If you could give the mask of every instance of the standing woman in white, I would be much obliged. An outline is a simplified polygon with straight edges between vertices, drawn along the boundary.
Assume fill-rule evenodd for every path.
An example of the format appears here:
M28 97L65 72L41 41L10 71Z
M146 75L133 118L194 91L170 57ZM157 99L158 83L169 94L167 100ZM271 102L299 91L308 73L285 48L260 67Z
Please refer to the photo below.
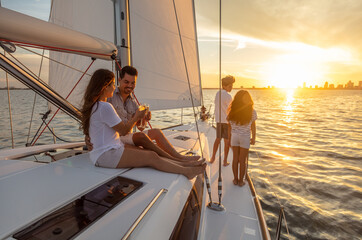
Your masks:
M82 128L85 135L90 136L93 146L90 156L91 161L97 166L101 167L116 168L141 167L151 167L161 171L172 173L182 174L190 179L203 172L205 168L206 164L196 166L185 163L179 163L167 158L161 157L155 152L123 144L120 140L120 135L125 136L139 119L144 118L145 112L137 110L131 120L125 123L120 119L112 105L107 102L107 98L112 97L115 87L115 76L111 71L104 69L98 69L92 76L86 90L83 101L83 106L81 111L82 115Z
M248 91L240 90L236 94L230 106L230 110L227 118L230 123L231 127L231 139L230 143L233 150L233 157L232 168L234 176L233 184L241 186L245 185L244 179L246 172L246 167L248 154L250 146L255 144L256 134L256 126L255 121L257 118L257 114L253 107L253 101Z

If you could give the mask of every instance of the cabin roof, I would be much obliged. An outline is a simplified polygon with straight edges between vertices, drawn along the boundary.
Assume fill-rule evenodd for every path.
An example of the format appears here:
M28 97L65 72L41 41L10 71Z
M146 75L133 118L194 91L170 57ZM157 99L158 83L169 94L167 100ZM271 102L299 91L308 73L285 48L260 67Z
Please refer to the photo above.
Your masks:
M0 198L0 239L10 236L25 227L35 222L48 214L74 200L118 175L120 175L146 183L142 187L123 202L115 207L114 212L113 210L102 217L102 221L95 222L96 229L101 228L109 234L117 234L118 238L127 231L133 222L161 188L165 188L169 190L168 198L173 198L172 195L177 194L177 190L172 190L175 184L187 186L188 190L193 186L184 176L174 174L162 173L156 170L147 168L131 169L108 169L96 167L92 164L88 158L88 154L84 154L47 164L31 164L17 160L0 160L0 168L4 174L0 175L0 189L1 193ZM93 228L88 228L84 234L95 239L101 239L96 237L99 233L94 232ZM175 199L172 199L172 202L178 201L182 208L188 192L184 198L179 196ZM21 171L17 173L9 171L5 175L5 169L9 169L21 166ZM113 218L118 220L113 224L118 224L117 231L108 231L112 226ZM175 225L178 215L173 221L171 218L171 223Z

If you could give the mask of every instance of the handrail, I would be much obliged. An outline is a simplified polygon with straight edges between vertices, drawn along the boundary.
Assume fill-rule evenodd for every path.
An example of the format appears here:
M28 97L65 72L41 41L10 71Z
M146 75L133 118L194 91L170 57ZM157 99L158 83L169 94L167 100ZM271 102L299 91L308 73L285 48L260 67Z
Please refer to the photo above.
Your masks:
M268 240L271 239L263 213L261 205L259 200L257 196L256 197L256 192L254 186L250 177L248 173L246 175L246 179L248 182L250 191L251 191L253 197L256 210L259 220L259 224L262 234L262 236L264 240Z
M166 189L161 189L158 193L148 205L143 211L138 218L137 218L133 224L129 229L126 234L122 237L122 240L124 240L128 239L133 232L141 221L152 207L163 193L167 193L168 190Z

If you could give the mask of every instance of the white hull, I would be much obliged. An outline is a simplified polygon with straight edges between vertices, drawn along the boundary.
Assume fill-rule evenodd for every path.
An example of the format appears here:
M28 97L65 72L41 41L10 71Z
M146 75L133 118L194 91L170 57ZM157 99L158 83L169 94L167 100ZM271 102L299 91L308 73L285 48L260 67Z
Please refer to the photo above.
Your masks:
M173 232L190 193L196 178L190 181L181 175L165 173L149 168L121 169L106 169L93 166L86 153L47 164L16 160L0 160L0 203L0 239L11 239L15 234L75 200L117 176L124 177L142 182L142 186L124 200L73 237L77 239L121 239L127 232L148 205L162 189L167 189L145 215L131 235L131 239L169 239ZM259 220L253 196L248 184L240 188L232 184L231 164L227 167L222 167L223 189L222 203L227 211L216 212L206 207L209 202L205 183L204 183L198 234L194 235L198 239L263 239L262 230L260 224L264 219ZM164 131L170 141L180 150L187 150L191 147L198 151L197 133L192 131ZM212 147L215 135L215 129L202 122L199 129L205 133L201 135L204 156L207 158ZM218 201L217 191L218 169L217 160L215 163L208 166L207 171L211 180L213 201ZM184 141L173 138L179 135L192 138ZM195 126L183 126L176 129L191 129ZM65 233L68 225L64 225L62 229ZM38 234L46 239L50 236ZM183 232L181 236L187 236L187 232ZM62 224L53 227L62 228ZM228 160L232 160L231 153Z

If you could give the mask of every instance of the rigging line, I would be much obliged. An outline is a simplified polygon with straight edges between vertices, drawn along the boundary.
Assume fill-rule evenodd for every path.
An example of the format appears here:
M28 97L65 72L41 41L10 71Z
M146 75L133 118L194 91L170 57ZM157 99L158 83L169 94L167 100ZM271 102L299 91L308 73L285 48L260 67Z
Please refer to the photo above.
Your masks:
M86 73L90 68L96 59L92 58L92 61L84 73L78 81L74 86L72 90L69 93L65 99L67 100L68 98L71 94L75 88L79 83L82 79ZM44 131L48 126L53 119L60 109L59 106L57 110L47 124L43 129L42 131L32 145L33 147L37 141Z
M186 60L185 54L184 51L182 39L177 13L175 4L175 0L173 0L173 4L174 8L176 21L178 29L178 33L180 41L181 49L182 51L185 68L187 80L188 80L188 84L193 110L198 137L199 143L200 145L201 157L204 158L200 134L198 126L193 98L189 76ZM211 191L209 179L205 168L204 173L206 181L207 189L209 195L209 199L211 203L212 202L211 193Z
M54 137L61 141L69 143L75 143L78 141L71 141L65 140L57 136L49 126L47 126L48 129ZM45 120L42 121L46 124Z
M5 71L7 87L8 98L9 108L10 125L11 131L12 147L13 148L15 147L14 142L13 127L12 123L12 119L11 102L10 93L9 82L8 75L7 71ZM4 49L4 56L6 56L6 52Z
M173 0L174 9L175 13L175 16L177 24L180 41L181 49L183 54L183 58L185 67L186 75L188 83L189 91L190 93L193 110L195 121L196 126L198 135L199 142L200 144L200 148L202 156L203 158L203 153L201 144L201 140L198 127L197 121L195 108L193 100L193 98L189 76L186 60L186 59L183 46L182 38L181 34L180 29L178 18L175 3L175 1Z
M25 69L27 70L30 75L41 82L46 85L46 83L44 81L37 77L38 76L27 67L19 60L13 55L10 52L9 55Z
M38 93L34 92L34 98L32 111L31 116L31 121L30 119L28 134L26 143L27 142L28 144L29 140L30 134L33 118L34 110L35 110L35 106L36 102L37 94ZM40 79L40 76L42 68L43 61L43 57L42 56L40 66L39 68L38 79ZM44 55L45 50L44 49L42 55Z
M277 195L274 191L274 187L273 187L274 185L273 183L268 177L265 170L263 168L263 173L266 178L272 187L273 188L272 190L273 195L275 196L277 200L280 207L283 208L285 207L281 204L280 200ZM283 212L283 217L285 224L288 236L289 240L290 239L288 226L287 223L286 217L284 211ZM263 166L262 162L259 155L258 151L254 150L257 156L258 160L259 161L261 166Z
M64 66L73 70L79 72L83 74L84 72L81 70L75 68L69 65L63 63L54 59L51 59L51 58L44 55L40 55L40 54L36 52L31 50L28 48L18 45L17 46L19 47L30 52L43 57L49 60ZM90 76L92 75L87 73L87 74L85 75Z
M222 25L221 18L221 13L222 15L221 6L221 0L219 2L219 111L220 131L220 135L222 134L221 119L221 75L221 45L222 47L221 40L221 33L222 35L221 28L221 23ZM219 170L218 185L219 203L221 203L222 192L222 188L221 161L221 142L220 140L219 147ZM216 131L218 130L216 126ZM226 146L224 147L228 147L230 146ZM217 121L216 124L217 126Z
M187 79L188 83L189 90L191 98L191 102L192 104L195 121L195 123L197 130L199 143L202 156L203 158L203 153L201 141L198 125L196 115L195 107L194 103L193 98L191 87L190 79L189 78L189 74L186 61L182 39L177 13L175 4L175 0L173 0L174 9L175 13L176 22L177 24L180 41L181 48L183 56L183 58L186 74Z

